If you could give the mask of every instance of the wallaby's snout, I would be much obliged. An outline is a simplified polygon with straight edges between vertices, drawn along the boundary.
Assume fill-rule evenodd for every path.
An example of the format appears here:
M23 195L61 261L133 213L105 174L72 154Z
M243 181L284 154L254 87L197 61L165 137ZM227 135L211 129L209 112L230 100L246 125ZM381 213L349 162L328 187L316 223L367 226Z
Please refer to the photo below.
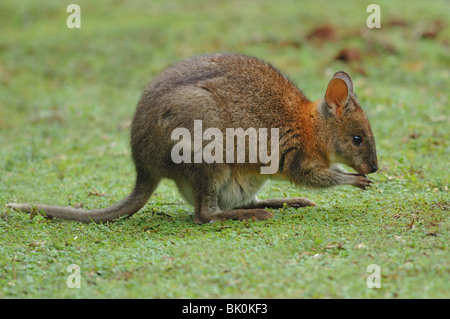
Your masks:
M375 173L378 169L378 165L376 164L374 164L370 167L372 168L371 173Z
M378 169L379 168L378 164L378 160L374 141L373 140L373 145L369 146L366 151L369 152L370 156L366 159L364 166L365 166L365 173L368 174L375 173Z

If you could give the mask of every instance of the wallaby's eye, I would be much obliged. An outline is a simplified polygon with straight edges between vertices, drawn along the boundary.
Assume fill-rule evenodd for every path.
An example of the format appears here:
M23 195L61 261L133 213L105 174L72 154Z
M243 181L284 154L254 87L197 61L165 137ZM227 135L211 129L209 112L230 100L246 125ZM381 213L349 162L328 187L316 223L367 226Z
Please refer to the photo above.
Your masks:
M357 135L355 135L352 140L355 145L360 146L362 143L362 137Z

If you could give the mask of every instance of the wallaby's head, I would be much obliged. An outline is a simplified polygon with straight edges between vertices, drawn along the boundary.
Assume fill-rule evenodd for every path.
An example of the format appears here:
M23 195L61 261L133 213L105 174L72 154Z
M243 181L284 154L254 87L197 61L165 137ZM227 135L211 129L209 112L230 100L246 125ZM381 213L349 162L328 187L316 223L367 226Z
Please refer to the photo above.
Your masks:
M329 83L323 100L320 105L321 110L329 136L333 161L345 164L351 167L361 174L365 174L374 173L378 168L375 141L370 124L353 91L353 84L351 78L347 73L340 71L335 74Z

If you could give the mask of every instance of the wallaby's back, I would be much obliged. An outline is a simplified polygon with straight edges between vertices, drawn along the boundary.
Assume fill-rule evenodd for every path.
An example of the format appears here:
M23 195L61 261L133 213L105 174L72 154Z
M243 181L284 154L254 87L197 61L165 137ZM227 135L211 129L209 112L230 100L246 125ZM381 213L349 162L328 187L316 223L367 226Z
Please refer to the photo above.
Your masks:
M178 127L188 128L192 133L194 120L202 120L204 128L215 127L225 132L226 128L276 128L280 128L280 135L295 127L295 116L301 107L311 103L288 78L270 64L253 57L230 53L198 56L183 60L169 67L156 77L144 92L138 105L132 125L131 138L133 157L136 163L165 173L166 164L170 164L166 173L170 176L177 168L171 163L170 156L171 147L177 142L171 140L171 132ZM149 164L149 158L155 159Z

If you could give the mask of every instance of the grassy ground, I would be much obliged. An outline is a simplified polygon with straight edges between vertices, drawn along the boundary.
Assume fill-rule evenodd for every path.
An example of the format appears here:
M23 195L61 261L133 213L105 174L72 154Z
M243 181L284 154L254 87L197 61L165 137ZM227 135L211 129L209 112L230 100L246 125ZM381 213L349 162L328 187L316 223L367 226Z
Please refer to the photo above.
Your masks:
M78 1L82 11L82 29L67 29L66 24L66 6L73 1L7 1L0 2L0 280L0 298L107 298L111 297L192 298L449 298L449 157L450 20L447 1L380 1L382 28L378 30L366 28L368 1L312 1L300 4L296 1L101 1ZM380 170L372 176L374 187L366 192L348 186L321 191L302 190L281 182L270 182L259 197L305 196L319 204L316 208L278 210L274 219L262 222L221 222L200 226L193 223L192 207L184 204L171 181L164 181L145 208L131 218L107 225L87 225L57 220L49 221L6 210L4 203L28 201L64 205L82 205L87 208L103 207L125 197L135 180L128 145L129 124L142 89L162 69L181 58L212 51L235 51L251 54L270 61L290 76L312 100L322 97L329 78L335 71L344 70L353 75L355 90L370 119L377 142ZM69 264L80 265L81 289L69 289L66 284ZM374 264L380 266L381 288L367 288L368 266ZM318 36L310 36L316 28L330 26Z

